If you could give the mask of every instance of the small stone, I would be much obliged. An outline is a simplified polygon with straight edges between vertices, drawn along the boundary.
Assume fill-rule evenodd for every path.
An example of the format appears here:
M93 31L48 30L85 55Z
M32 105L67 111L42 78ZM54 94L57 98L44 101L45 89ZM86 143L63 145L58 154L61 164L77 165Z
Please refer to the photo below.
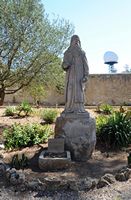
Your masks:
M16 169L15 168L11 168L13 169L10 169L10 174L12 174L16 173Z
M0 144L0 149L4 149L5 148L4 144Z
M115 177L116 180L119 181L126 181L126 178L124 173L123 172L121 173L117 173Z
M21 193L22 192L26 191L26 185L25 184L21 184L19 190L20 188Z
M3 159L3 155L1 153L0 155L0 159Z
M5 164L1 162L0 165L0 176L3 176L6 172L6 165Z
M120 171L123 172L125 176L126 180L128 180L131 176L131 169L130 168L126 168Z
M99 180L97 185L97 189L104 187L108 185L110 185L108 181L107 181L102 177L103 178L99 178L101 179Z
M81 179L79 183L78 181L78 184L79 190L86 190L87 191L91 189L92 187L92 180L90 179L82 179L82 181Z
M110 183L111 184L115 183L115 177L111 174L106 174L103 176L103 180L104 179Z
M97 185L96 181L94 181L96 180L92 181L92 185L90 189L94 189Z
M76 181L75 180L71 180L67 183L69 183L69 188L74 191L78 191L78 185Z
M27 185L29 189L34 190L36 190L38 187L39 182L37 181L32 181L28 182L28 185Z
M10 183L13 185L17 185L18 183L17 178L16 180L15 176L11 176L10 179Z
M10 170L11 169L7 169L6 172L6 177L9 181L11 175Z
M18 183L21 184L25 182L25 175L21 173L19 173Z

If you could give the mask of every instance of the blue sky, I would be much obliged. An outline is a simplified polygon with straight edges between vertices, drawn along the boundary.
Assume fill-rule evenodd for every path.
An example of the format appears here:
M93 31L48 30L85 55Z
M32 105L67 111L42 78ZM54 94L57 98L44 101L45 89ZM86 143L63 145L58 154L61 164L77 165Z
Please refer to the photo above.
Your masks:
M115 66L118 72L124 71L124 65L127 64L131 67L131 0L42 0L46 13L48 13L50 18L51 18L55 15L70 21L75 27L75 34L79 35L81 42L82 48L86 53L89 65L90 73L108 73L108 66L104 64L103 56L105 52L110 51L115 52L118 56L118 62Z

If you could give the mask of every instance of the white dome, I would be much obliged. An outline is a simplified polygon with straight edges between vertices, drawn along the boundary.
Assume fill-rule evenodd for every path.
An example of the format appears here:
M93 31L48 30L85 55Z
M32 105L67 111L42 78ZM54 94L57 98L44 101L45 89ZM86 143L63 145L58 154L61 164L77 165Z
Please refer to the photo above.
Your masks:
M104 55L104 63L117 63L118 62L118 58L117 54L111 51L107 51Z

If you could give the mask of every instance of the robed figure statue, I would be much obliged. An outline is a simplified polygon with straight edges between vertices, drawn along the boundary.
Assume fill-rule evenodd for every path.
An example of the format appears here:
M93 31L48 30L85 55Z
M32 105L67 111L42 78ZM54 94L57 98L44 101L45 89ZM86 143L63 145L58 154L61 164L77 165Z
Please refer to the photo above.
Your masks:
M79 38L77 35L73 35L71 38L71 40L69 48L65 51L63 60L62 67L66 72L66 77L65 96L65 108L64 113L82 113L86 112L84 106L84 92L85 82L88 80L89 70L87 59L85 53L82 49L81 47L81 43Z

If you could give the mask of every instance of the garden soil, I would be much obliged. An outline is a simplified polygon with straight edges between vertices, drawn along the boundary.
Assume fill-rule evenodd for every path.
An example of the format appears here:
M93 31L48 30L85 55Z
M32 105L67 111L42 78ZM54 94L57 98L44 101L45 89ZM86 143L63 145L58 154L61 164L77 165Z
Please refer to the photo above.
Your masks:
M87 177L99 179L102 176L107 173L115 174L118 170L123 168L127 166L127 161L128 151L124 150L120 152L106 152L100 147L95 149L91 159L86 162L72 162L71 166L64 170L52 172L43 172L39 170L38 163L38 158L43 148L47 147L47 144L39 144L41 145L36 145L32 147L28 147L21 150L10 151L0 150L0 154L3 158L6 163L9 163L15 154L20 154L24 153L30 160L30 164L28 168L24 169L24 173L27 180L38 180L42 181L45 178L51 178L63 180L63 179L68 180L75 179L76 181L82 178L86 178ZM35 200L39 199L48 200L81 200L123 200L131 200L131 179L125 182L120 182L116 181L115 183L100 189L95 189L88 191L58 191L50 192L46 191L45 193L36 191L30 192L22 192L14 191L11 187L7 187L4 180L0 176L0 200L6 200L10 199L14 200L16 199ZM40 116L21 118L4 117L4 112L5 108L0 108L0 143L3 139L2 132L5 127L8 127L15 122L23 124L28 123L36 122L40 123L41 121ZM88 110L92 116L96 116L94 110Z

